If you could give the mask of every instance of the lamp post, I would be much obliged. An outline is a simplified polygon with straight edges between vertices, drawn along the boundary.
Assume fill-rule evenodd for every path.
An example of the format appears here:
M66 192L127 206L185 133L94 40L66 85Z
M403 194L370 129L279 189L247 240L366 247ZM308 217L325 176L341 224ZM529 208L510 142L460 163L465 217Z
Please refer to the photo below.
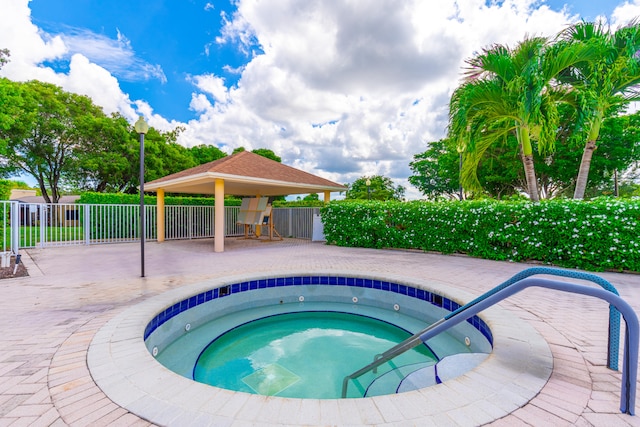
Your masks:
M148 125L142 116L139 117L134 126L135 130L139 135L140 147L140 163L139 180L140 202L140 212L139 223L140 227L141 257L141 277L145 277L145 259L144 254L145 232L145 221L144 198L144 138L149 129Z
M369 201L370 199L370 191L371 181L368 177L365 183L367 188L367 197Z

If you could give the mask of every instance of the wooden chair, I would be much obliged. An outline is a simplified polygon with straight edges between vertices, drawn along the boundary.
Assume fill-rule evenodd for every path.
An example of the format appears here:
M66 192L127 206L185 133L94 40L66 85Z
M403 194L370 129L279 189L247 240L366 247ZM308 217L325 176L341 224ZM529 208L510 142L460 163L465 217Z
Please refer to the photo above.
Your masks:
M257 228L252 231L252 227L261 225L263 214L267 207L268 203L268 197L262 197L260 198L244 198L239 211L236 223L244 225L244 239L260 237Z
M269 233L269 240L274 240L274 234L278 235L277 236L277 240L283 240L282 236L278 232L275 228L273 217L273 213L272 206L269 204L263 212L262 217L261 225L268 227Z

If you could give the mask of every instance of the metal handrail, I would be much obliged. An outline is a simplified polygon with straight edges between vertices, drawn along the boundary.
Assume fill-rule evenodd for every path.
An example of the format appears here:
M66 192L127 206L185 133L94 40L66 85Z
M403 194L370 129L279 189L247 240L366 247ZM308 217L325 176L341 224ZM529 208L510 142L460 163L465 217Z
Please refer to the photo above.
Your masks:
M540 274L551 275L574 278L593 282L618 296L618 290L606 280L593 274L545 267L533 267L521 271L502 283L461 307L448 314L438 321L381 354L375 356L373 362L347 376L343 379L342 398L345 398L349 380L357 378L369 371L373 370L401 354L423 343L419 338L443 322L465 311L494 294L527 277ZM610 306L609 341L608 366L612 369L618 370L617 360L620 329L619 314L615 307Z
M535 278L528 278L520 279L515 282L508 281L491 290L480 297L450 314L382 354L381 358L374 360L374 362L344 378L342 392L342 398L346 397L348 382L377 367L394 357L411 348L431 338L510 296L528 287L536 286L598 297L607 301L615 308L617 313L622 313L626 323L625 344L623 367L623 376L621 388L621 411L633 415L635 411L635 401L638 357L639 329L637 316L629 304L622 300L613 286L599 277L585 273L579 273L581 279L592 280L593 276L598 278L596 282L606 289L597 289L587 286ZM526 270L513 277L521 277L534 274L554 274L555 269L535 268L530 271ZM603 280L608 286L602 284ZM569 274L559 274L565 276Z
M369 371L373 370L392 359L401 354L423 343L421 339L421 335L442 324L446 319L442 318L428 327L415 334L388 350L381 354L376 355L373 362L347 376L343 379L342 390L342 398L346 397L349 380L357 378Z
M537 274L558 276L588 281L590 281L615 294L619 295L618 291L611 283L599 276L589 273L546 267L533 267L524 270L516 274L504 282L465 305L445 316L445 320L467 309L490 296L505 288L510 286L523 279ZM608 348L607 365L610 369L617 370L618 366L619 343L620 329L620 314L614 306L610 304L609 309L609 321Z

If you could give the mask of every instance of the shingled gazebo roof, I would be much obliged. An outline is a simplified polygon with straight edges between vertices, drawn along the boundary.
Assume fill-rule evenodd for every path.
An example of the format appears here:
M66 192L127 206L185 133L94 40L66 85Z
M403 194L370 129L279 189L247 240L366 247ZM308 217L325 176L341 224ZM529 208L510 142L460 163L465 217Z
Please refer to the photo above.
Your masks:
M244 151L167 176L144 184L145 191L156 191L160 188L169 193L214 194L214 183L216 179L223 179L225 184L224 193L229 195L242 196L278 196L282 195L345 191L347 187L248 151Z

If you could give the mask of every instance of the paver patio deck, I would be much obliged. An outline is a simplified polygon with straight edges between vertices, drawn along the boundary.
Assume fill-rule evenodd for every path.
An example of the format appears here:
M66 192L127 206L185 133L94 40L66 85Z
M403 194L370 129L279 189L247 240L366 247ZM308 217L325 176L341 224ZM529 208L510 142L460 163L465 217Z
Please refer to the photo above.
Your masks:
M114 425L123 426L149 424L111 401L94 383L86 364L87 349L96 332L108 321L128 307L167 290L212 278L247 273L305 269L310 272L332 269L373 274L401 273L410 278L426 278L477 295L493 287L530 265L415 252L342 248L292 239L281 242L259 242L228 239L223 253L214 253L212 240L152 242L146 244L146 278L140 278L139 244L132 244L51 248L26 250L24 258L30 277L0 280L0 426ZM548 342L554 357L554 371L542 391L527 404L491 424L496 426L533 425L640 426L640 418L623 414L619 411L621 373L606 369L608 312L606 303L597 299L541 289L529 289L500 304L538 330ZM640 274L598 273L617 287L624 299L640 313ZM464 419L433 419L433 425L468 425L474 422ZM341 405L328 400L324 408L330 408L321 416L332 425L331 411L339 411ZM395 425L390 420L379 425Z

